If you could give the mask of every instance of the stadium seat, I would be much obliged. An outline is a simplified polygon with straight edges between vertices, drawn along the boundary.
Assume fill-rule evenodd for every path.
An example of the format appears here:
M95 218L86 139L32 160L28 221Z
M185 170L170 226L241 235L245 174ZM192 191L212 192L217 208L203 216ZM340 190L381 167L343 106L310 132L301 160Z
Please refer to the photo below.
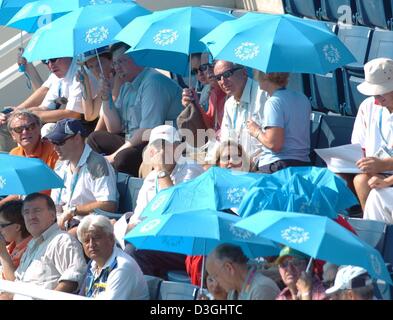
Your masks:
M355 0L321 0L321 19L329 21L336 22L340 21L347 24L353 24L355 20L356 7ZM347 18L349 19L343 19L343 17ZM350 19L350 21L346 20Z
M357 89L357 87L360 83L364 81L364 77L359 77L351 74L350 70L344 70L343 75L344 90L345 102L343 108L343 114L349 116L356 116L360 105L367 97L359 92Z
M315 19L319 19L321 14L320 1L320 0L285 0L283 1L285 13L288 13L297 16L302 17L306 17Z
M370 245L375 248L382 254L384 249L385 237L387 227L386 223L380 221L363 219L355 218L348 218L347 220L350 224L355 230L359 237Z
M376 58L383 57L389 58L393 59L393 31L381 30L375 30L373 33L367 61L369 61Z
M375 297L379 300L392 300L393 298L393 287L387 283L383 281L379 280L375 280L373 281L374 287L374 291ZM386 262L386 266L391 277L393 276L393 271L392 264Z
M371 27L377 27L385 29L390 29L392 25L392 0L371 0L373 1L365 0L356 0L356 4L357 10L356 17L358 24Z
M318 138L317 148L326 148L338 146L347 144L351 143L351 137L355 118L353 117L334 115L326 115L322 117L320 131ZM317 156L316 161L316 166L325 166L324 161Z
M383 256L385 260L385 262L393 264L393 225L388 225L386 229L385 241L383 253Z
M172 270L174 271L170 271L167 273L167 277L169 281L180 282L187 283L191 283L191 280L187 272L178 270Z
M127 174L119 172L117 175L117 187L119 194L119 203L117 213L112 213L104 211L99 209L95 209L93 213L106 216L111 219L119 219L123 213L133 211L136 206L136 202L140 188L141 188L143 183L143 179L133 177Z
M342 106L344 102L344 95L342 77L342 73L341 68L325 75L320 75L316 74L310 75L311 102L313 109L318 111L325 112L330 111L334 113L341 113Z
M319 138L320 131L322 118L325 114L320 112L313 111L311 114L310 125L310 159L313 165L315 162L316 158L316 154L314 150L317 146L317 145Z
M163 280L164 279L162 279L158 277L148 275L144 275L145 280L146 280L149 292L150 298L150 300L158 300L159 292L161 284Z
M311 97L310 86L310 81L309 76L308 74L292 73L291 72L289 79L289 81L287 87L288 88L295 91L301 92L304 94L309 98Z
M199 288L191 284L179 282L166 281L162 281L160 287L158 298L158 300L196 300Z

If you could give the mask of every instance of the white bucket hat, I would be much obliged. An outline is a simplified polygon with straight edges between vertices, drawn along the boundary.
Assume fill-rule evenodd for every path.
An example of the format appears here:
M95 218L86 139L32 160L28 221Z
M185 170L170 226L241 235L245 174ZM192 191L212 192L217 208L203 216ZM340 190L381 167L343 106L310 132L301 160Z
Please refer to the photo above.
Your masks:
M339 269L336 275L334 285L325 291L328 295L332 294L340 290L350 289L362 287L372 283L372 280L370 279L366 270L360 267L354 266L347 266L339 268ZM354 280L359 278L359 282Z
M364 65L365 78L364 82L357 86L358 91L365 95L369 96L373 96L385 94L393 91L393 60L386 58L378 58L370 61Z

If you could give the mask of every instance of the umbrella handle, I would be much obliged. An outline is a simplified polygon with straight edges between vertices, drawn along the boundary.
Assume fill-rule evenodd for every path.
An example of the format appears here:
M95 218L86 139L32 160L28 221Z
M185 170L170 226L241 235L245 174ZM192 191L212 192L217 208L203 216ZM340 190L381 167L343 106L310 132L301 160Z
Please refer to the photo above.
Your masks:
M202 293L203 287L203 283L205 271L205 260L206 244L206 240L204 240L204 246L202 263L201 278L201 285L200 289Z
M306 273L309 273L313 270L310 270L312 265L313 259L311 256L307 266L306 271Z

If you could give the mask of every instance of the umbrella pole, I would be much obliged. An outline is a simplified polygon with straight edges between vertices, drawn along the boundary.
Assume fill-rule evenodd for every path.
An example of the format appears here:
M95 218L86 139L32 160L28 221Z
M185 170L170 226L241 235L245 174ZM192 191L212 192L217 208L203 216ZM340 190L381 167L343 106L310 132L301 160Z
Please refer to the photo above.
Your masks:
M201 279L201 287L200 289L202 293L203 288L203 284L205 269L205 261L206 245L206 240L204 240L204 248L203 253L204 251L202 262Z
M191 62L192 58L191 60L191 53L189 56L189 78L188 85L190 89L192 89L191 86L191 73L192 67Z
M105 78L105 77L102 66L99 55L98 56L98 52L96 48L95 51L97 59L101 73L104 78ZM111 109L112 109L113 103L112 93L110 93L108 97L109 107Z
M310 271L312 265L313 259L311 256L307 266L306 271L306 273L310 273L311 269Z

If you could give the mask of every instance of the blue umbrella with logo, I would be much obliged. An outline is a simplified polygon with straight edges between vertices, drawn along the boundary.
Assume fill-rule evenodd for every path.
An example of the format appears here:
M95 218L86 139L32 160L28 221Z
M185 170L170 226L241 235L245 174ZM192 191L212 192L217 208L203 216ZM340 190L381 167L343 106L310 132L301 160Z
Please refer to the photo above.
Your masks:
M26 4L32 2L34 2L34 0L0 0L0 25L6 25L9 20Z
M151 13L148 10L134 3L119 3L95 6L89 6L83 7L69 13L46 25L35 32L24 52L24 57L29 61L33 61L61 57L73 57L88 51L109 45L115 42L114 37L123 27L136 17Z
M183 7L154 12L150 15L138 18L133 21L122 30L116 37L117 40L124 42L130 45L131 49L128 51L136 63L140 65L159 68L183 75L187 75L189 70L189 54L206 51L205 45L198 40L224 21L232 20L236 18L229 14L219 11L207 8L193 7Z
M248 13L236 20L225 22L201 39L206 45L212 54L214 59L223 59L269 73L270 72L315 73L324 74L356 60L351 53L335 34L329 30L323 22L303 19L288 14L282 15Z
M318 258L339 265L351 265L360 266L366 269L372 277L384 280L391 284L393 283L380 253L357 236L329 218L315 215L290 212L275 211L265 210L255 214L238 222L236 226L244 229L264 238L283 244L302 252L313 258Z
M49 190L53 188L61 188L64 186L61 178L49 167L40 159L23 157L6 154L0 154L0 196L9 195L13 194L24 195L45 190Z
M290 211L314 214L336 218L338 213L346 214L346 209L358 203L357 198L347 186L344 180L325 168L309 167L290 167L276 172L269 176L259 180L254 183L242 201L239 207L239 214L244 217L251 215L260 210L271 210Z
M39 1L30 2L21 7L19 11L11 18L7 24L7 26L23 30L30 33L34 32L41 27L74 10L87 6L92 6L105 4L105 5L117 3L126 3L135 2L132 0L55 0L57 1L49 0L37 0Z
M212 167L201 175L191 180L161 191L151 200L142 213L142 217L150 216L152 214L158 214L180 212L187 210L207 209L222 210L234 208L238 208L241 201L244 196L248 191L250 185L265 175L253 173L248 173L216 167Z

